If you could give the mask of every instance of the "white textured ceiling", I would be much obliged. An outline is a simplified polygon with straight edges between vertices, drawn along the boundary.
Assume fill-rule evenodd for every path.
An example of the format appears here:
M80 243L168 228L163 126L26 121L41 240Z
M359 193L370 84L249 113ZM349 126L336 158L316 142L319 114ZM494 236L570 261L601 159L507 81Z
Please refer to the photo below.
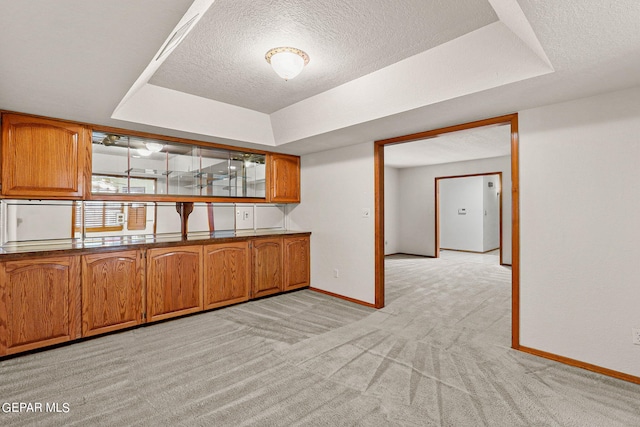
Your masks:
M640 85L640 3L636 0L599 1L488 0L484 2L416 1L315 2L302 0L245 1L215 0L0 0L0 109L4 109L175 136L297 154L303 154L495 116L547 104ZM280 81L263 59L265 50L277 44L294 44L311 54L310 67L291 82ZM172 33L195 14L202 18L183 42L166 58L166 66L155 58ZM210 62L225 55L232 59L228 75ZM375 39L399 57L369 53ZM172 62L185 63L184 53L191 52L180 79L170 70ZM208 31L220 31L213 45L196 41ZM171 74L181 88L160 86L163 73ZM442 30L415 36L423 22ZM276 24L259 13L269 13L280 9ZM369 40L353 42L365 34L373 34ZM248 48L255 47L256 57L249 58ZM200 77L192 76L186 65L200 73ZM351 64L334 62L359 57ZM326 29L319 44L318 29ZM210 47L230 52L209 52ZM384 14L379 13L386 3L389 7ZM277 30L266 35L261 29Z
M270 113L447 42L498 20L496 13L486 0L411 0L399 1L377 0L320 0L312 1L290 0L216 0L191 32L154 74L148 83L266 113ZM310 55L311 61L298 77L286 82L276 75L263 57L269 49L280 46L290 46L302 49Z
M442 134L436 137L399 144L386 146L384 150L384 158L385 166L402 168L459 162L477 159L506 156L510 156L511 132L510 126L505 125L489 126Z

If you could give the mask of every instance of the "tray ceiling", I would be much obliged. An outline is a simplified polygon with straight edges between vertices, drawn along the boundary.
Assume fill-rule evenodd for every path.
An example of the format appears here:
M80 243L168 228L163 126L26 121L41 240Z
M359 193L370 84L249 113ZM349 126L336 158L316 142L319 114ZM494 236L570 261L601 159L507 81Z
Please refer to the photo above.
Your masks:
M285 107L435 47L497 21L497 14L486 0L415 0L403 1L371 0L272 1L268 0L216 0L195 27L158 69L149 82L154 85L266 113L272 113ZM269 49L281 46L294 46L310 54L311 62L297 78L285 82L276 75L263 57Z

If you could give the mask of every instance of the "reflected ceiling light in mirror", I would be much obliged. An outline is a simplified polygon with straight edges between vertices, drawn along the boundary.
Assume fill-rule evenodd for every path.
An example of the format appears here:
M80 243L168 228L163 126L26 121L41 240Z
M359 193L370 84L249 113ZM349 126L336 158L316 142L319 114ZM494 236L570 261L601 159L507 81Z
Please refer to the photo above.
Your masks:
M120 136L112 134L108 134L103 138L102 143L103 145L108 146L114 145L120 140Z
M145 149L137 149L138 154L139 154L144 157L147 157L151 155L152 153L152 151Z
M297 76L309 62L309 56L303 51L299 49L291 47L280 47L269 50L265 55L265 59L272 67L276 73L286 81Z
M164 146L164 145L160 143L150 142L146 142L145 145L148 151L153 152L158 152L162 150Z

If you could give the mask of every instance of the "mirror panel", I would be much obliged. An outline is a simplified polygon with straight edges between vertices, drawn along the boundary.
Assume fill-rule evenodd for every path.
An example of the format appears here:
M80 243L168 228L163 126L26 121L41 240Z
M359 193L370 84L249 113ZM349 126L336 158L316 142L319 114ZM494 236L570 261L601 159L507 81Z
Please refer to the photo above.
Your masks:
M258 198L266 198L265 177L266 155L220 149L153 139L94 131L92 135L92 194L137 194L191 196L226 197L241 198L245 197Z

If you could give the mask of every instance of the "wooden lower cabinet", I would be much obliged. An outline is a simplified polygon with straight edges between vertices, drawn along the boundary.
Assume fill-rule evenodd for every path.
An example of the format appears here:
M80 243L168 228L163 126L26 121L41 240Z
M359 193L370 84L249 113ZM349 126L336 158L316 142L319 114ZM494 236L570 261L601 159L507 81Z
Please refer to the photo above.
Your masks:
M283 249L284 251L284 276L283 291L298 289L310 285L310 240L309 236L303 236L299 237L285 237Z
M271 238L257 239L252 241L252 292L251 297L256 298L282 292L283 288L283 240L281 236L276 238Z
M220 244L204 245L204 309L210 309L241 302L248 300L251 280L251 260L249 246L249 241Z
M201 311L203 307L203 288L202 283L203 267L202 246L183 246L179 247L148 249L147 254L147 321L155 321Z
M92 336L151 322L224 306L303 287L310 285L310 239L308 234L271 237L259 237L249 240L220 243L95 253L82 255L27 258L9 261L0 261L0 357L78 339L82 336Z
M0 262L0 355L12 354L72 340L80 337L81 325L80 256L63 256Z
M126 251L82 256L82 336L88 336L95 335L137 325L142 322L143 305L144 265L142 258L142 251Z

